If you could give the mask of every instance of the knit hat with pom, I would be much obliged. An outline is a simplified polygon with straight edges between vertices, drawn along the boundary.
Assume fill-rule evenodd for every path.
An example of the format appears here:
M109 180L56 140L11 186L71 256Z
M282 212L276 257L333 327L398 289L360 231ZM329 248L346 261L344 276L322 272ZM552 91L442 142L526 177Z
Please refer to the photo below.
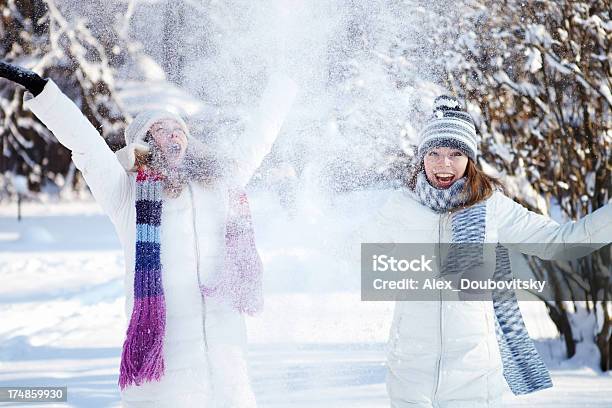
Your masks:
M460 150L470 158L475 161L478 154L478 140L474 123L470 115L460 107L458 100L449 96L444 95L436 98L434 102L433 115L427 121L420 133L418 149L418 154L421 159L429 149L437 147L451 147Z
M135 117L125 130L124 135L126 146L115 153L122 166L128 171L136 171L136 152L146 152L150 149L146 139L147 133L153 124L161 120L169 119L175 121L180 124L188 138L190 135L186 124L180 116L171 112L163 110L148 110L142 112Z

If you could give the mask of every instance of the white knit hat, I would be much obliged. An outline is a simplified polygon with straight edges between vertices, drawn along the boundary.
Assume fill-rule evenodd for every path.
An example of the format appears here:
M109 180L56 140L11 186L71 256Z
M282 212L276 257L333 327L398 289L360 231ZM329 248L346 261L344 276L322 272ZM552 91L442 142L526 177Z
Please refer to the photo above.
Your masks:
M436 147L451 147L456 148L462 151L474 161L478 153L478 139L474 123L471 117L468 113L461 109L459 102L455 98L448 96L440 96L435 99L434 104L433 115L426 123L420 134L420 141L418 147L418 155L422 158L429 149Z
M142 112L135 117L125 130L124 135L126 146L115 152L118 159L124 168L128 171L132 171L136 170L136 151L146 152L149 150L149 146L145 139L147 133L153 124L161 120L168 119L173 120L180 124L189 139L190 135L186 124L180 116L171 112L163 110L148 110Z

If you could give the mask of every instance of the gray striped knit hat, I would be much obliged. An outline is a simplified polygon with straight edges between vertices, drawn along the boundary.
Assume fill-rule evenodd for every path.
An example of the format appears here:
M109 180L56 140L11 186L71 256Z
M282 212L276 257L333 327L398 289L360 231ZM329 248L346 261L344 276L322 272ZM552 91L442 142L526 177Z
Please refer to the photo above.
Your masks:
M433 115L427 121L420 133L418 149L418 155L421 160L427 151L432 148L439 147L451 147L460 150L470 158L475 161L478 154L478 140L474 123L470 115L460 107L458 100L449 96L444 95L436 98L434 102Z

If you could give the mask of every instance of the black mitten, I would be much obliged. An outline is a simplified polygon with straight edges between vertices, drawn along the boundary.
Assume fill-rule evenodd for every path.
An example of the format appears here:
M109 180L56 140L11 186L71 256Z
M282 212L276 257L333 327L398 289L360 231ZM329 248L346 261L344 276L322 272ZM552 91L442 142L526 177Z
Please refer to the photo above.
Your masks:
M35 96L41 93L47 81L34 72L15 65L0 61L0 76L23 86Z

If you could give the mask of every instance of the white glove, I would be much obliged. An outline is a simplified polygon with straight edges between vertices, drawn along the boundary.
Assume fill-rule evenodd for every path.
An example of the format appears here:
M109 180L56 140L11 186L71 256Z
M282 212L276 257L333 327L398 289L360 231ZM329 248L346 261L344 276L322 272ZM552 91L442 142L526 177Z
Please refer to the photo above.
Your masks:
M150 146L139 142L135 142L130 144L115 152L117 158L123 167L128 171L136 171L136 156L147 156L150 152Z

